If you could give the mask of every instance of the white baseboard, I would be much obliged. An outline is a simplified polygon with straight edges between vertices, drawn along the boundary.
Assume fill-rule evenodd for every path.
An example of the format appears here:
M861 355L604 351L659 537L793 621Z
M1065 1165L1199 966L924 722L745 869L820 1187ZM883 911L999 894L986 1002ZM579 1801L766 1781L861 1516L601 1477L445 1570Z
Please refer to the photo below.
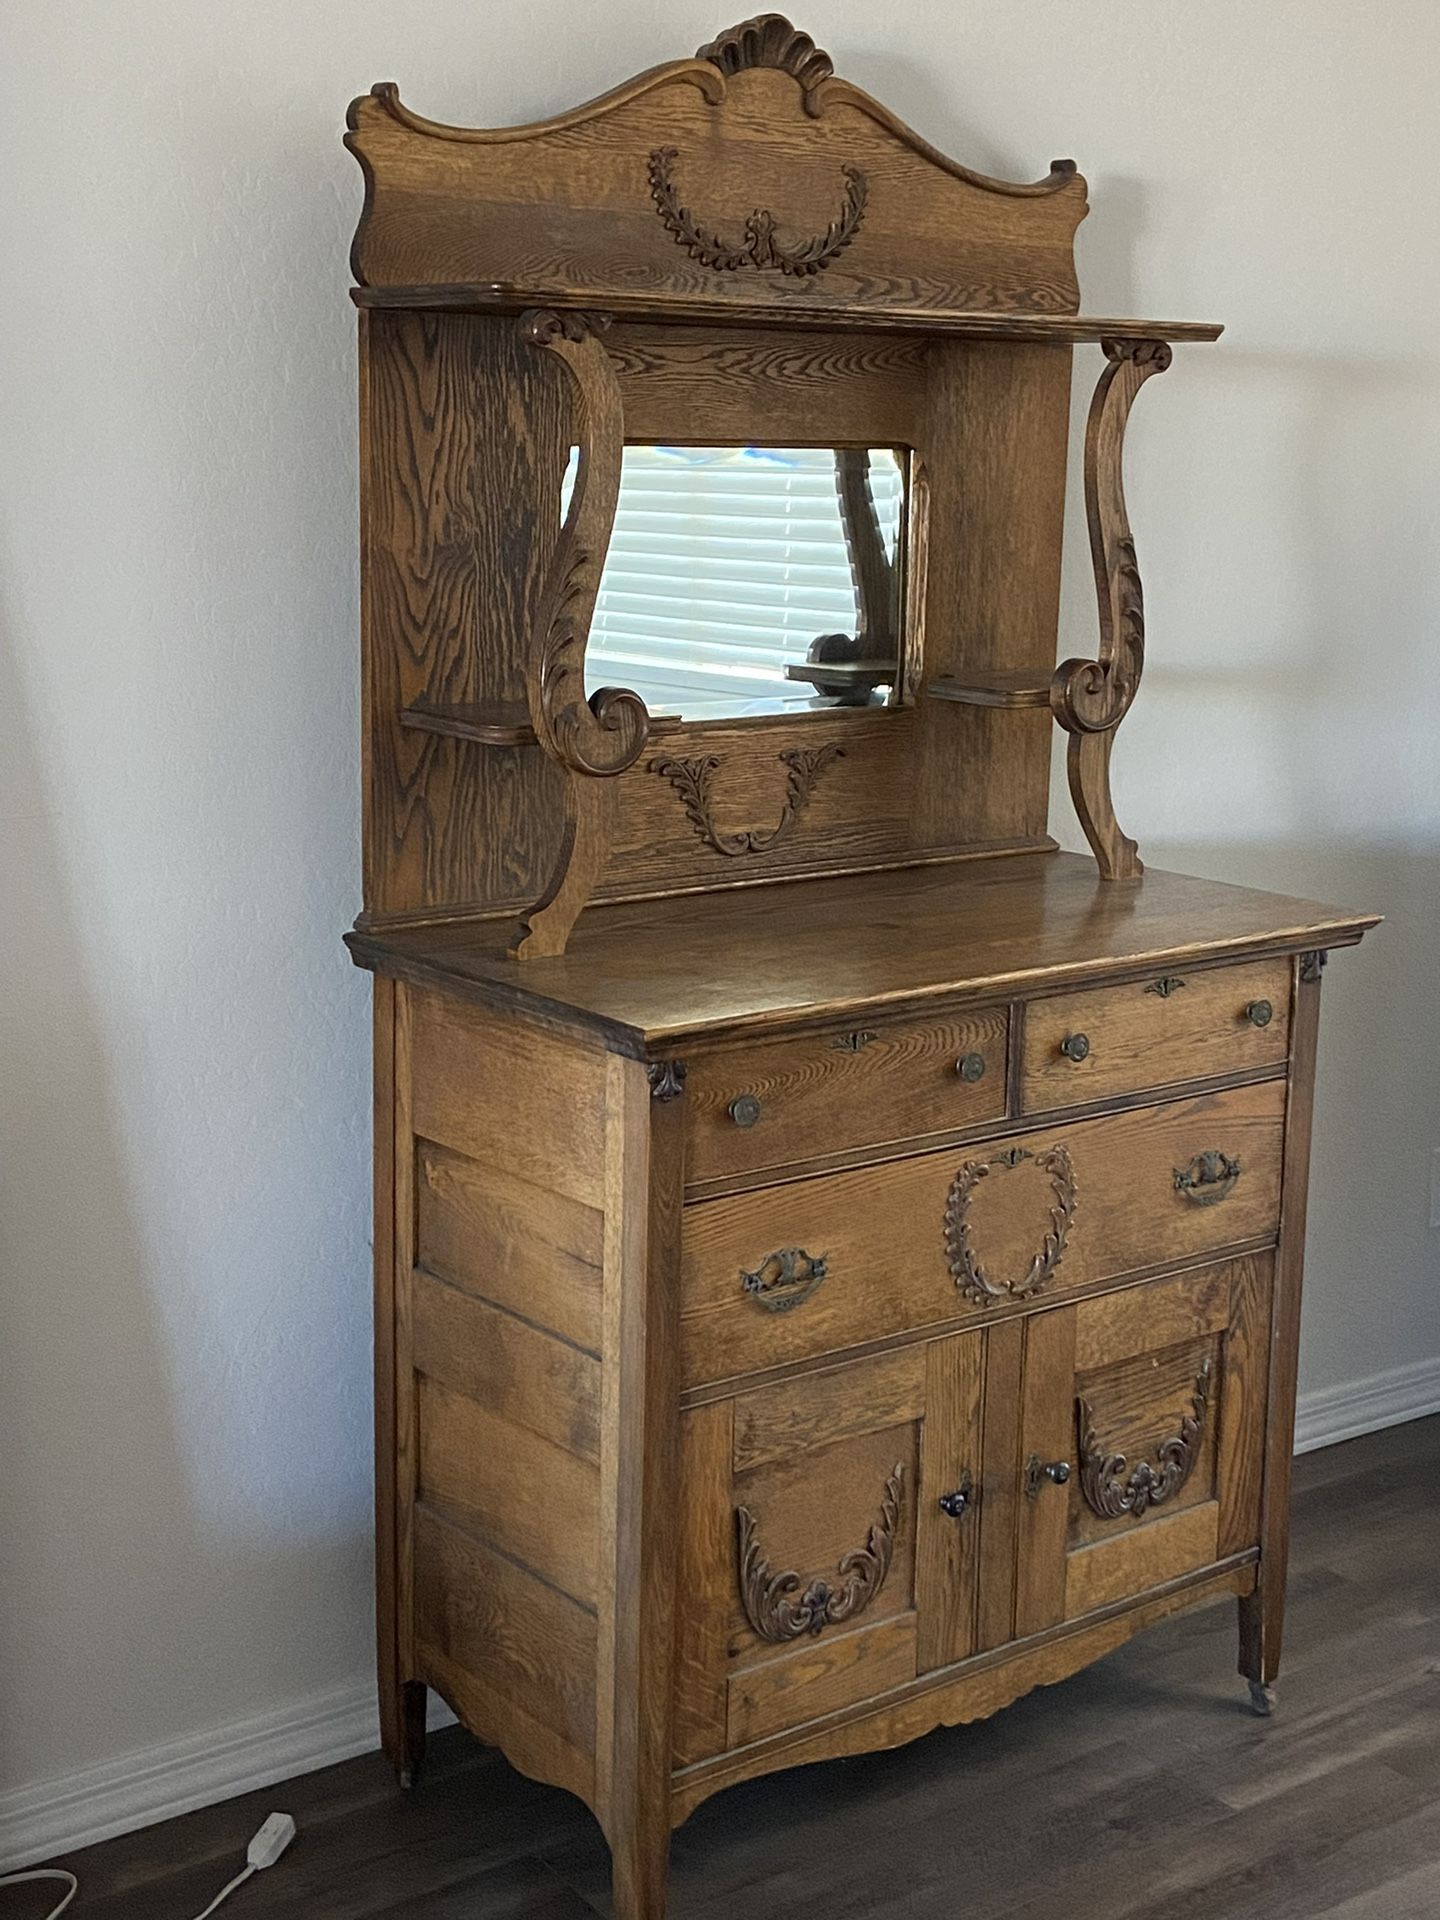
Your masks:
M374 1679L322 1692L284 1710L242 1719L204 1733L159 1743L72 1774L0 1795L0 1872L15 1870L377 1749L379 1740ZM454 1717L432 1693L430 1726L448 1725Z
M1440 1412L1440 1357L1415 1362L1351 1382L1302 1394L1297 1409L1295 1452L1304 1453L1422 1417Z
M378 1736L373 1680L315 1695L298 1705L136 1751L73 1774L0 1795L0 1871L17 1869L376 1749ZM1301 1395L1297 1417L1296 1452L1306 1452L1440 1411L1440 1358L1418 1362L1340 1386ZM431 1725L447 1725L453 1716L431 1695Z

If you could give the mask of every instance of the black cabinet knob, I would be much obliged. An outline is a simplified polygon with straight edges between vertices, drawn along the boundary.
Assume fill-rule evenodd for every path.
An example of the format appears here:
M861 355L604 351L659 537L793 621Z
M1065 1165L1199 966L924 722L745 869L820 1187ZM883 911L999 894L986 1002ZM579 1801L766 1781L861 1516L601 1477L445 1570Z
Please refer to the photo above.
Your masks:
M1248 1003L1244 1010L1244 1016L1252 1026L1262 1029L1269 1026L1273 1018L1273 1007L1270 1001L1262 999Z
M1077 1063L1085 1061L1090 1052L1090 1042L1087 1035L1083 1033L1066 1034L1060 1043L1060 1052L1072 1061Z
M977 1052L969 1052L960 1057L956 1063L956 1072L964 1082L974 1084L982 1079L986 1070L986 1062L984 1056Z
M761 1101L752 1094L746 1093L737 1096L729 1102L728 1113L733 1123L739 1128L748 1129L757 1123L761 1115Z

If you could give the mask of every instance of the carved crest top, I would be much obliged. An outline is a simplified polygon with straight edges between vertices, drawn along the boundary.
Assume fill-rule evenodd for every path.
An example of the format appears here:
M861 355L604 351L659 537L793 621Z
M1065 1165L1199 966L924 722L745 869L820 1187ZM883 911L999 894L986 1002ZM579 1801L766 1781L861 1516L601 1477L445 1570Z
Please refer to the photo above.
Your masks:
M458 128L424 119L402 104L395 84L383 82L351 105L346 142L365 172L366 198L351 257L362 288L483 294L476 304L584 305L644 301L662 318L668 302L687 314L796 307L821 310L1061 317L1079 309L1072 237L1087 208L1084 182L1068 160L1029 184L997 180L947 157L866 92L836 75L830 55L782 15L764 14L724 31L690 57L656 67L582 106L540 122L497 129Z
M708 61L728 75L748 69L770 67L789 73L808 90L834 75L833 62L825 51L817 47L811 36L794 27L784 15L763 14L717 35L715 39L697 49L695 58Z

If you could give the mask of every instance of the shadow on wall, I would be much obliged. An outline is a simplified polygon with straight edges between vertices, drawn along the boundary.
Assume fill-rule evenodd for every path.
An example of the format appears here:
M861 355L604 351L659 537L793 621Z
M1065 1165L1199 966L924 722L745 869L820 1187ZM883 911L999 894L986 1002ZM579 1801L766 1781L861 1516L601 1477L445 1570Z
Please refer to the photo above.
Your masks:
M1433 1156L1440 1143L1440 1017L1435 1008L1434 957L1440 946L1440 851L1422 854L1363 844L1256 844L1148 842L1141 836L1142 855L1150 867L1192 872L1386 915L1359 948L1336 951L1324 975L1308 1225L1301 1393L1351 1383L1440 1354L1440 1234L1428 1227Z
M146 1251L132 1201L107 1052L83 967L72 884L61 857L62 833L43 783L7 624L0 620L0 748L6 830L0 841L4 997L0 1011L0 1351L8 1356L0 1405L0 1539L5 1542L6 1605L0 1611L0 1728L41 1725L55 1675L93 1661L95 1689L114 1693L112 1712L125 1724L126 1647L157 1635L194 1633L182 1620L188 1597L171 1588L172 1617L156 1607L155 1562L193 1563L199 1546L175 1430L163 1340L148 1286ZM32 1778L29 1755L0 1747L0 1784L13 1785Z

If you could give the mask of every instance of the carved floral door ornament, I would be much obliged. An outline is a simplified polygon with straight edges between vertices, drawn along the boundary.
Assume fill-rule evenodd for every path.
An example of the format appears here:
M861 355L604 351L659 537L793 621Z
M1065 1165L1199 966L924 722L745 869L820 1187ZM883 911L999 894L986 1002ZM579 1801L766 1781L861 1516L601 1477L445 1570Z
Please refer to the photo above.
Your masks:
M747 1506L736 1508L739 1585L746 1617L756 1633L765 1641L781 1644L805 1635L818 1636L827 1625L838 1625L860 1615L879 1593L890 1568L897 1534L905 1471L903 1463L897 1463L887 1480L879 1513L868 1533L865 1545L846 1554L837 1565L837 1584L817 1575L802 1587L802 1575L795 1571L774 1573L758 1542L757 1518Z

